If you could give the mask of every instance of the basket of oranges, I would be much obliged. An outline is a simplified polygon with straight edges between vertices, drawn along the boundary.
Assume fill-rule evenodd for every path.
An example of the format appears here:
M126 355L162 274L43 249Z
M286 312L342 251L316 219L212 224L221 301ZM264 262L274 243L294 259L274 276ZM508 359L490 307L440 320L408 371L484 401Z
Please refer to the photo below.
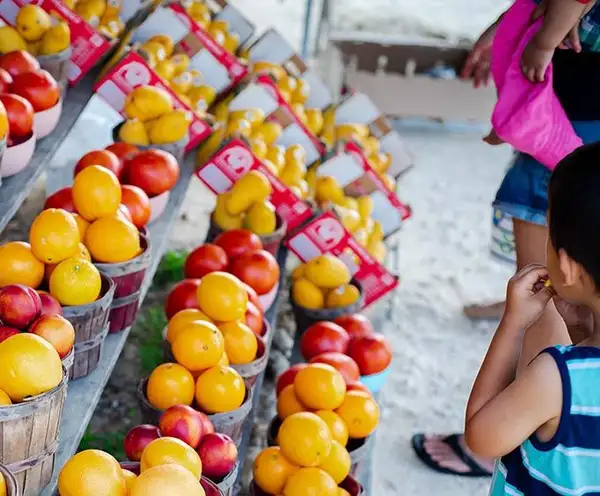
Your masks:
M21 493L17 484L16 478L14 476L4 465L0 464L0 491L7 496L21 496Z
M0 445L4 447L0 454L0 463L13 475L24 494L39 494L51 479L54 466L54 458L58 443L59 430L67 388L67 371L62 365L58 351L46 340L31 332L23 332L11 336L0 343L0 425Z

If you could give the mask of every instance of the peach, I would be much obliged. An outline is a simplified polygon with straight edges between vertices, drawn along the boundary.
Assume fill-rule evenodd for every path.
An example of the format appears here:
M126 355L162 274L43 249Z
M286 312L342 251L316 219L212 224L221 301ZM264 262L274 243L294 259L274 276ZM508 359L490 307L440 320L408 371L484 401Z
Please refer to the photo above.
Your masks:
M179 439L195 449L197 448L203 436L203 420L198 411L187 405L176 405L169 408L164 412L159 421L159 427L162 435Z
M9 338L15 335L20 333L21 332L17 329L10 327L4 326L0 326L0 343Z
M33 321L37 318L41 310L41 302L39 296L36 292L27 286L15 284L17 285L8 285L0 288L0 320L6 325L20 329L24 329Z
M41 303L41 315L63 315L62 307L58 301L52 296L48 293L44 292L38 292Z
M75 332L71 323L66 319L60 315L43 315L36 320L29 328L29 332L38 335L50 343L57 351L61 359L67 356L73 348L75 340Z
M212 433L204 436L197 451L202 461L203 469L203 475L214 481L220 481L233 470L237 462L238 451L235 442L227 435L216 433Z
M202 412L198 412L200 417L202 420L203 426L202 430L203 436L210 434L215 433L215 429L210 419L206 414Z
M124 438L124 450L128 459L135 462L139 462L141 459L142 453L147 445L151 442L161 437L160 429L154 425L142 424L131 429Z

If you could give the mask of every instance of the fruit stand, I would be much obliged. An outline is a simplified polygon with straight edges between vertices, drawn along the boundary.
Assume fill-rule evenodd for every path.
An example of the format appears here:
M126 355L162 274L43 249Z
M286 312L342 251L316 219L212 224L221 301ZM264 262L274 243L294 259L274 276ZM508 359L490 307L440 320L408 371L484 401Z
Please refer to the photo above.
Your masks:
M398 275L383 263L397 248L392 238L412 212L395 193L397 179L412 165L412 157L380 111L364 95L354 94L337 103L321 80L274 29L256 38L253 26L225 0L216 9L203 2L140 4L125 11L106 10L98 26L86 1L45 0L42 6L24 6L22 0L1 0L0 15L0 117L0 156L2 167L0 230L6 226L42 174L46 173L46 203L31 225L28 239L1 244L2 257L10 257L9 270L0 275L0 399L0 496L95 495L84 472L91 465L105 476L108 494L153 494L168 479L174 495L233 495L247 489L254 495L283 494L294 496L315 487L332 496L370 494L370 455L379 418L378 393L390 369L391 350L372 322L388 319ZM184 279L174 284L165 302L167 325L161 338L165 361L139 382L137 394L145 425L134 427L124 441L129 462L95 450L76 451L122 351L163 256L189 186L196 175L217 198L205 242L186 256ZM274 338L280 306L289 297L296 326L292 366L278 378L276 431L256 461L251 487L239 488ZM93 36L98 36L94 51L71 53ZM28 366L34 353L47 374ZM19 430L15 425L33 426L48 423L47 435L33 427ZM297 441L306 445L303 454L291 452ZM264 478L272 469L280 470L273 482ZM14 475L22 493L10 489ZM71 46L63 46L70 32Z

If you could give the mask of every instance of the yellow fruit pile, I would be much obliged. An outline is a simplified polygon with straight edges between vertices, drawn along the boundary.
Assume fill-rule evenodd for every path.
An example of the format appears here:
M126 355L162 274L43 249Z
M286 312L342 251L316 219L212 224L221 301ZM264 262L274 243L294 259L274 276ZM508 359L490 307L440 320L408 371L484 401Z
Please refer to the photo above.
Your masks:
M337 308L351 305L360 299L360 290L350 282L351 276L347 266L340 260L331 254L325 254L316 257L305 263L298 266L292 273L292 297L294 302L300 306L309 309Z
M254 481L265 493L295 496L315 493L336 496L340 493L337 487L350 473L351 459L346 447L350 439L363 439L374 432L379 422L379 407L370 394L360 391L346 391L346 385L341 373L327 364L309 364L297 373L292 383L281 390L277 402L278 417L283 420L277 436L277 446L264 449L255 460L253 469Z
M115 496L206 496L200 482L202 471L202 463L198 454L188 445L176 438L164 437L155 440L148 444L142 453L139 476L121 468L118 461L110 454L97 450L86 450L76 454L61 469L58 479L58 489L61 496L94 496L100 494Z
M117 38L125 29L125 25L123 21L120 17L121 7L121 2L110 0L65 0L66 5L84 20L109 40Z
M54 55L67 49L70 45L70 29L67 23L57 14L50 14L37 5L27 4L20 8L15 20L15 26L0 26L0 54L18 50L27 50L34 56L41 55Z
M228 230L246 228L258 235L265 235L273 233L277 226L277 220L275 208L268 200L272 192L272 187L266 176L259 171L252 170L239 179L228 192L218 195L216 205L212 215L214 223L223 230Z
M194 401L198 408L208 414L222 413L238 409L246 398L246 388L242 377L228 364L239 365L248 364L256 359L258 348L257 337L244 322L248 299L245 287L235 276L222 272L212 272L203 277L197 292L199 309L185 309L174 315L168 324L166 337L177 363L162 364L154 370L148 381L146 393L151 406L163 410L178 404L192 405Z
M235 54L239 47L240 41L238 34L230 30L229 24L225 19L212 19L212 13L206 2L200 1L185 2L186 11L190 17L206 31L216 43L220 45L231 54Z
M214 88L203 84L203 77L200 71L189 68L190 58L184 53L174 53L174 43L171 37L167 35L156 35L143 42L138 51L143 54L149 65L169 86L175 92L179 98L201 116L205 116L208 109L212 104L217 96Z
M125 99L124 112L127 118L119 129L119 137L121 141L138 146L161 145L174 143L182 139L187 135L189 127L192 121L192 113L181 109L174 109L172 99L169 93L160 88L151 86L140 86L129 93Z
M48 392L58 386L62 379L62 363L57 351L50 343L36 334L28 333L21 333L12 336L0 343L0 398L0 408L16 403L19 403L28 398Z

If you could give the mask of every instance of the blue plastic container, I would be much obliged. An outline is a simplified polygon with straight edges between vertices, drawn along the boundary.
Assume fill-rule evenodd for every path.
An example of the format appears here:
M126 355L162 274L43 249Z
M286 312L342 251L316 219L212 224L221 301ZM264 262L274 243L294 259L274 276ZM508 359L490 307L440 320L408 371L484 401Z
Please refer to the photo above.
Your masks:
M360 377L360 382L369 388L372 394L378 393L383 387L387 379L391 372L391 366L388 366L385 370L379 373L369 375Z

